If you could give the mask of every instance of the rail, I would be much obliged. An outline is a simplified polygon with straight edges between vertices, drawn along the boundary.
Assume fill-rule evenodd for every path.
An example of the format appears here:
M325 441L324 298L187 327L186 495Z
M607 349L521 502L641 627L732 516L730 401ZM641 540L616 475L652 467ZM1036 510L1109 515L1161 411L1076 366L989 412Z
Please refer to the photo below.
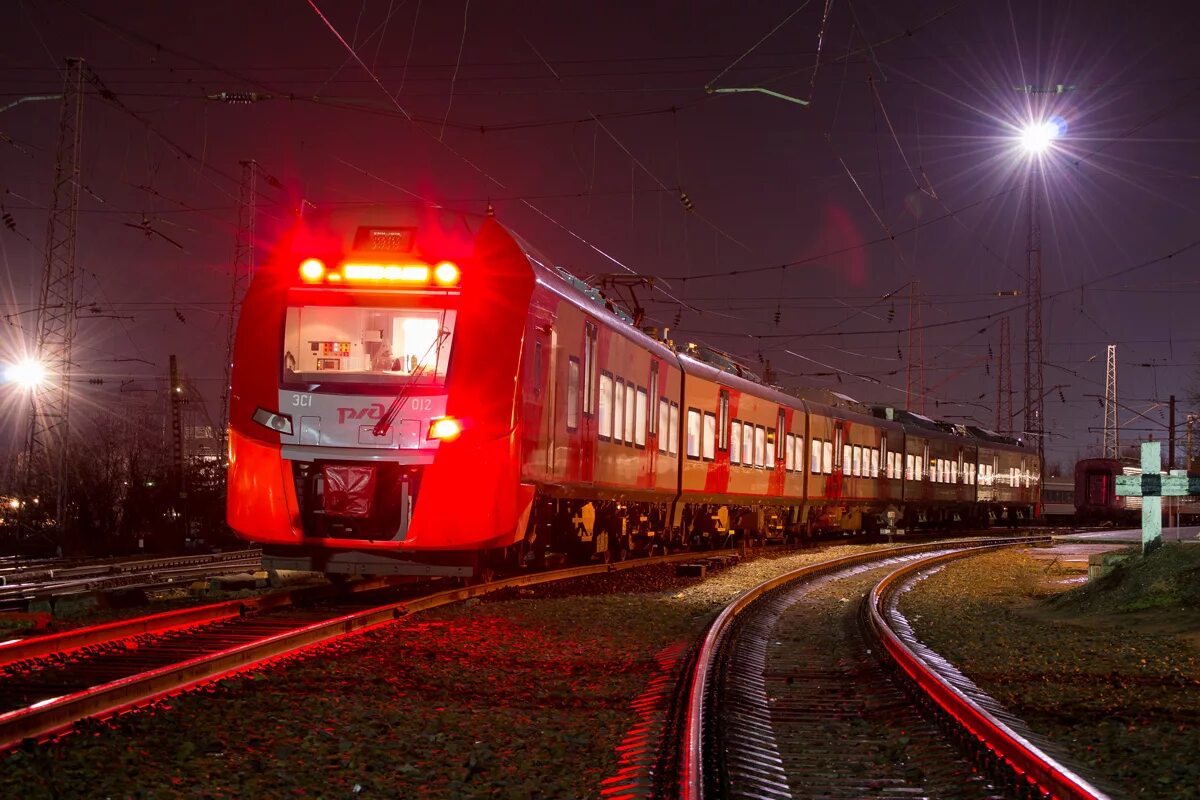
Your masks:
M994 763L1014 773L1018 780L1028 782L1038 794L1058 800L1104 800L1106 795L1037 746L1024 735L997 717L957 687L923 658L896 633L886 619L885 610L888 599L908 577L935 564L973 554L977 549L948 554L901 567L887 576L874 587L868 600L867 623L883 652L908 678L920 693L928 697L987 754Z
M872 561L951 547L962 547L966 552L993 546L1050 542L1049 537L1007 537L986 539L932 542L868 551L806 566L771 579L745 592L723 610L710 625L698 649L688 688L681 746L680 800L704 800L706 793L704 779L706 761L713 755L706 751L705 731L708 724L706 702L714 675L717 656L734 620L747 608L764 595L788 583Z
M686 553L524 575L483 584L452 589L336 617L215 653L209 654L49 700L0 715L0 753L12 749L27 739L47 739L69 732L76 721L90 717L100 719L137 707L320 643L366 631L399 620L411 614L505 589L523 587L624 570L733 554L733 549L702 553ZM232 603L207 607L215 613L228 613ZM171 625L183 620L181 615Z

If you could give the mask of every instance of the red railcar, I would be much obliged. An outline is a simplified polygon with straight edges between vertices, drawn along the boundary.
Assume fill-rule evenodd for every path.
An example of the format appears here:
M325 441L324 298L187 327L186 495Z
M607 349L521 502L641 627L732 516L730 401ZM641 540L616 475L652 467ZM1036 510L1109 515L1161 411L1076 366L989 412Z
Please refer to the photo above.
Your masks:
M242 537L263 544L266 565L344 573L469 575L500 561L541 561L549 551L580 559L617 558L636 550L744 535L794 534L872 529L890 510L902 524L978 522L1037 504L1036 457L1010 441L958 428L806 401L760 383L742 367L700 346L679 347L639 329L593 288L560 270L496 221L416 206L371 206L309 217L280 244L268 266L258 271L245 298L237 331L230 410L228 522Z

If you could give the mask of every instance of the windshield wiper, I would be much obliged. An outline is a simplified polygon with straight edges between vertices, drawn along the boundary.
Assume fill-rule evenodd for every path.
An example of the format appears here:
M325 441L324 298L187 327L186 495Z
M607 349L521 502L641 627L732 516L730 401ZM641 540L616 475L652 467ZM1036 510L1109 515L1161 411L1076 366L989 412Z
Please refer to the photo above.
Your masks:
M420 360L417 367L410 375L410 380L393 398L388 408L375 425L372 430L373 435L377 437L386 436L405 401L414 387L426 371L426 360L432 350L439 353L442 342L450 335L450 331L444 328L439 330L439 335L427 350Z

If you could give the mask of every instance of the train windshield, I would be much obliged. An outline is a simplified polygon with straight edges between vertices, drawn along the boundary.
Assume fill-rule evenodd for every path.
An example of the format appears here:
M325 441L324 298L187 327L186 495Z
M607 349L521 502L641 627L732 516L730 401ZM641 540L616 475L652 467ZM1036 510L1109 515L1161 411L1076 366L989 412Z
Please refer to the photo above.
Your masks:
M286 382L323 383L394 383L398 381L437 385L445 382L452 343L456 312L452 309L322 306L302 306L287 308L284 348L284 377Z

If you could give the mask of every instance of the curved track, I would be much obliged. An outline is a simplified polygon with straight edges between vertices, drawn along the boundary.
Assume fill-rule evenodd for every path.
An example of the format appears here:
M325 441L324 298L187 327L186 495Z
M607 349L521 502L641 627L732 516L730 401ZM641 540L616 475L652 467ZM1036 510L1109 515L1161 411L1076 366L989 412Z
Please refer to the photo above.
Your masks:
M680 796L692 800L719 798L879 798L1104 797L1041 748L1012 749L1014 740L1030 744L1029 734L1011 720L1004 736L975 724L966 711L929 694L928 687L941 685L936 668L949 666L914 641L901 663L905 680L893 680L889 670L901 648L887 639L896 618L893 592L920 567L988 548L1039 541L991 539L967 544L924 545L854 556L802 569L755 587L728 608L715 620L697 654L679 748L682 762ZM1004 712L975 689L972 702L999 721ZM1071 775L1071 781L1051 781L1050 775ZM952 693L966 698L961 680Z

